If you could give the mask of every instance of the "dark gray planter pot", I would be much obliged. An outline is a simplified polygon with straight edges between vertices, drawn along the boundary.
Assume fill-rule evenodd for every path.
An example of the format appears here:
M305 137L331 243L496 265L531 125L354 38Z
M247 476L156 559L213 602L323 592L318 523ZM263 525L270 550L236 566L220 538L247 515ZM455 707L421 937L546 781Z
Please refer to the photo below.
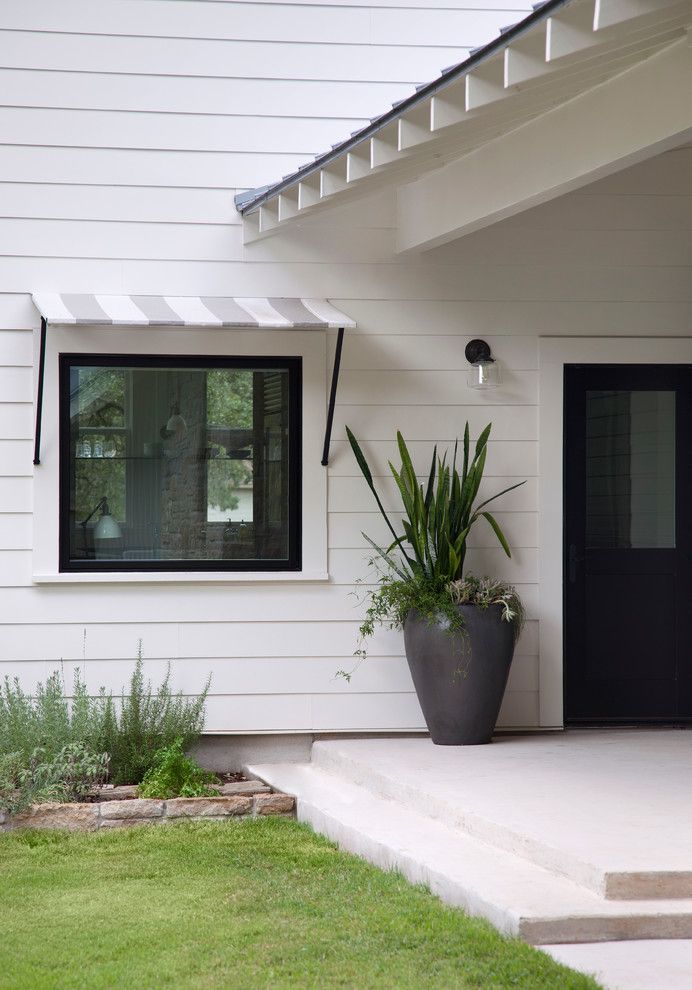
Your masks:
M442 622L432 624L413 609L403 623L406 654L416 691L433 743L440 745L475 745L491 742L507 681L515 645L515 623L502 620L500 606L491 606L484 610L472 605L458 605L463 616L464 630L451 633Z

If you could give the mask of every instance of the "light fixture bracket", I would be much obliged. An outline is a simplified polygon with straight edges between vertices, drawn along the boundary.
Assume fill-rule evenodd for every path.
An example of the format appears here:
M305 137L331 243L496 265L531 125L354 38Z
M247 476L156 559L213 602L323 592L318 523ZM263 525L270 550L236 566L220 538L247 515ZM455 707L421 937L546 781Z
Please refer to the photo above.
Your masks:
M472 365L476 365L494 363L490 347L487 342L481 339L473 339L467 343L465 350L465 356L468 362Z

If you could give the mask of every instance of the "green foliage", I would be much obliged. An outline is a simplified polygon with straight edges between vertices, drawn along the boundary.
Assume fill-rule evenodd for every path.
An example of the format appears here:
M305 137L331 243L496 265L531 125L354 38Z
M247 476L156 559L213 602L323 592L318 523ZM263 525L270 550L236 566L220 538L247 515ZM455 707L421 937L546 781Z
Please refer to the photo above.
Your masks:
M397 431L397 441L402 463L399 471L389 461L389 468L399 490L404 511L403 534L398 534L383 506L367 461L353 433L346 427L347 435L358 464L394 539L388 548L381 548L364 533L366 540L384 560L388 567L402 579L429 582L440 587L463 577L468 536L475 522L482 517L487 521L507 556L511 556L508 544L497 521L484 507L525 482L519 482L478 503L477 498L485 466L491 423L483 430L470 457L469 427L467 422L463 440L463 459L461 473L457 468L458 442L455 446L451 467L446 463L447 453L440 459L435 446L426 485L419 484L408 449L401 433Z
M198 739L204 724L204 707L210 684L210 677L200 694L188 700L181 692L174 694L170 686L170 664L162 682L156 690L144 679L142 649L140 642L135 668L132 674L128 690L124 689L120 710L116 709L112 698L103 691L97 701L102 714L102 729L98 736L98 748L107 751L111 758L111 778L114 784L139 784L146 773L154 764L156 752L163 747L170 746L179 737L186 748Z
M483 609L498 605L503 621L512 622L516 641L524 624L524 608L516 589L506 582L485 577L481 578L469 575L460 580L444 584L423 580L397 578L389 573L381 576L375 589L366 593L367 607L364 619L359 628L359 642L354 654L359 661L351 671L338 670L336 676L350 680L354 672L367 655L365 643L374 634L377 624L394 629L401 629L409 612L415 610L430 623L443 622L450 633L463 630L463 618L456 605L471 604Z
M205 770L184 753L182 738L177 738L171 745L156 752L153 764L144 776L139 788L139 797L166 799L176 797L198 797L218 795L220 791L208 786L216 780L215 774Z
M210 369L207 373L207 420L209 425L251 429L253 425L253 371L237 369Z
M47 679L45 683L39 682L33 695L29 696L21 689L18 679L6 678L0 688L0 754L19 753L26 764L35 750L41 749L49 759L68 745L80 742L87 744L94 743L99 733L100 723L99 712L88 695L86 687L80 677L79 670L75 673L72 702L68 699L61 671L55 671Z
M519 635L525 620L523 604L515 588L506 582L492 579L488 577L478 578L468 574L464 579L449 583L447 588L450 598L454 605L471 604L483 609L496 605L502 609L502 620L514 623L515 639Z
M94 753L81 743L70 743L54 754L41 747L34 750L27 762L20 752L3 755L0 759L0 810L14 814L22 811L32 804L47 801L59 802L79 801L107 781L109 758L107 753Z
M199 738L204 726L204 709L210 679L198 695L189 698L170 689L170 664L162 683L155 689L144 678L141 642L128 689L122 688L122 698L116 699L102 687L97 697L90 696L78 669L75 673L72 697L68 696L61 673L56 671L29 696L22 690L17 679L0 684L0 754L13 755L23 769L29 769L35 752L40 749L47 764L69 745L81 744L93 753L109 754L111 780L116 784L138 784L154 762L156 752L180 739L184 747L189 747Z
M391 628L401 628L409 612L414 609L431 622L443 621L451 633L462 628L463 620L456 605L466 603L486 607L496 604L502 606L504 619L514 622L517 635L523 618L521 603L514 589L505 583L463 575L468 537L475 523L482 518L486 520L506 555L511 556L509 545L497 521L485 507L501 496L525 483L519 482L479 502L478 495L485 467L491 423L482 431L471 454L469 426L466 422L462 445L461 470L457 466L459 450L456 442L451 465L447 465L447 453L440 458L435 446L425 485L419 483L408 448L401 433L397 432L398 448L402 463L398 470L389 461L389 467L400 494L403 508L402 533L398 533L384 508L366 458L352 431L346 426L348 438L360 469L393 538L388 548L381 547L366 535L362 534L378 555L371 563L385 562L375 590L367 592L368 606L360 630L360 640L355 654L361 662L366 656L365 643L379 623ZM353 672L340 671L336 674L349 680Z
M237 369L210 369L207 373L207 420L210 426L224 426L243 429L253 429L253 372ZM217 456L208 461L207 498L209 505L217 506L223 510L235 510L238 506L238 499L233 491L252 481L252 472L244 461L227 458L226 448L217 446Z

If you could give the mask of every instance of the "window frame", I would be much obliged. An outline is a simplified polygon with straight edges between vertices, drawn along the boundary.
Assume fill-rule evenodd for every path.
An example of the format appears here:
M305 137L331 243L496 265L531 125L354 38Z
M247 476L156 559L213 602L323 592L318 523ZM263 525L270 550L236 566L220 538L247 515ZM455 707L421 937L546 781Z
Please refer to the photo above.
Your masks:
M301 571L302 460L301 455L302 421L302 357L232 356L207 355L101 354L87 353L60 353L58 379L59 411L59 541L58 566L61 573L240 572ZM70 558L70 534L69 530L71 479L73 468L70 443L71 433L69 392L70 370L77 366L166 369L258 369L288 370L288 411L289 417L288 440L288 556L280 559L132 560L74 560Z
M278 587L288 584L326 583L330 581L328 541L328 470L320 462L326 425L330 365L328 350L331 335L322 328L208 327L184 327L156 325L147 328L110 324L52 324L46 333L41 462L33 470L33 539L25 579L36 586L65 585L157 586L178 585L234 586L271 585ZM87 354L94 364L105 354L136 356L154 354L199 358L199 354L220 357L300 357L302 361L302 432L300 449L302 498L300 539L301 570L268 570L94 571L59 571L59 361L61 354ZM40 324L34 326L34 368L38 367L41 342Z

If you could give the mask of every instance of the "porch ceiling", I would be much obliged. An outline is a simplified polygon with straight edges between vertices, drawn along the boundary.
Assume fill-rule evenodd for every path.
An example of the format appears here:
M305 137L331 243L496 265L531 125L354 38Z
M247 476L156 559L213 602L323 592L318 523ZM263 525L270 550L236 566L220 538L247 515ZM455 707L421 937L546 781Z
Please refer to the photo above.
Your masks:
M429 176L453 162L458 163L479 150L559 108L682 41L692 23L692 0L548 0L520 23L506 30L499 38L435 80L312 163L271 186L236 196L236 205L244 218L246 242L268 235L304 217L343 204L384 187L399 187ZM538 149L546 160L555 152L556 143ZM400 248L431 247L432 243L415 244L409 237ZM608 127L617 129L618 119L608 115ZM680 91L678 102L688 102Z

